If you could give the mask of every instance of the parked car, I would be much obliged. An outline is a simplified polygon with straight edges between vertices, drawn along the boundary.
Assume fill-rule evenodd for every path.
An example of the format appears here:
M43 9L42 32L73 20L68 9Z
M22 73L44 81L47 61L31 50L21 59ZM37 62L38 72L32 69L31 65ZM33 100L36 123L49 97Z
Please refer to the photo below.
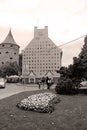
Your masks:
M87 87L87 81L85 81L87 80L83 81L80 83L81 87Z
M0 78L0 88L5 88L5 79L4 78Z
M7 79L7 83L18 83L19 81L19 79L20 77L16 75L10 75L12 76L7 76L6 79Z

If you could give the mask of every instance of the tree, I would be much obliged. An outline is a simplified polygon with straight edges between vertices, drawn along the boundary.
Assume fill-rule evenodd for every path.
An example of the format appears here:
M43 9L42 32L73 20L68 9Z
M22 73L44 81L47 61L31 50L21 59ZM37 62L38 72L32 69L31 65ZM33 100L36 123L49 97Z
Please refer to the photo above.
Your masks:
M6 62L6 64L4 64L4 65L0 67L0 76L2 77L6 77L8 74L8 76L13 75L18 75L19 67L17 64L17 62Z
M84 44L82 49L79 55L79 60L81 61L80 66L82 69L81 73L82 71L83 73L82 74L83 78L86 78L87 80L87 35L84 40L84 43L86 44Z
M21 76L22 73L22 54L19 54L19 72Z
M73 64L68 66L67 68L65 67L61 67L60 72L61 74L62 72L62 75L75 80L76 79L77 80L81 80L82 78L86 78L87 80L87 35L84 40L84 44L82 49L78 57L74 57L73 60Z
M61 77L66 77L67 75L67 67L63 67L65 66L61 67L59 71L56 71L61 74Z
M86 44L84 44L82 49L78 57L74 57L73 60L73 64L72 64L67 67L61 67L59 71L58 71L61 75L57 85L56 88L57 93L63 93L61 94L66 93L66 94L69 93L67 94L71 93L78 92L78 88L80 87L80 83L83 78L87 79L87 35L84 40L84 43Z

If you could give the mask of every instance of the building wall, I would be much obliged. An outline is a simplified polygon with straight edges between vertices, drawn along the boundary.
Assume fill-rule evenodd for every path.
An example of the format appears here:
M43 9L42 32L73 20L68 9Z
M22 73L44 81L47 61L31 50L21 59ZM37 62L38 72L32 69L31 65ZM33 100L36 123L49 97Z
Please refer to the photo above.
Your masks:
M39 74L40 77L43 77L47 72L47 71L51 70L49 71L55 72L55 71L60 69L61 65L61 54L62 50L56 46L53 42L48 36L48 28L46 25L44 29L37 29L37 27L34 28L34 38L32 40L26 47L22 52L23 57L22 64L23 65L22 68L22 75L27 75L32 71L36 74L36 78Z
M0 66L4 64L8 61L8 62L12 62L16 61L19 65L19 48L16 44L4 43L2 44L0 44Z

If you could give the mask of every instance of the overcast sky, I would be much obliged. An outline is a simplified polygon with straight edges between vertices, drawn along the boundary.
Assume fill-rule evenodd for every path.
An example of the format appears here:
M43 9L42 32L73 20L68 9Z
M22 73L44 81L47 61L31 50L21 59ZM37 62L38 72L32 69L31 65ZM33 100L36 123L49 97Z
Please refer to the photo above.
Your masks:
M38 26L38 28L44 28L44 26L48 26L49 36L54 43L59 46L60 45L67 42L77 38L83 35L87 34L87 0L0 0L0 42L2 42L5 38L8 33L10 28L12 29L12 33L15 40L20 46L20 49L24 49L28 43L32 40L34 31L34 26ZM67 66L68 65L71 63L72 63L72 58L80 53L82 45L83 45L83 38L82 38L78 40L65 46L61 46L61 47L63 51L63 62L62 64Z

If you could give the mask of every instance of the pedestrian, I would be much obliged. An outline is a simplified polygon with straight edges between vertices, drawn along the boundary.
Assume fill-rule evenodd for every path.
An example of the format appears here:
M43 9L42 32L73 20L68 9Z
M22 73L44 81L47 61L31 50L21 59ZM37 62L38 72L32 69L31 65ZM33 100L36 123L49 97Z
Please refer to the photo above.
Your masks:
M49 89L49 77L46 77L46 81L47 89Z
M47 84L47 89L50 89L51 83L51 79L49 78L48 77L46 82Z
M24 79L22 79L22 84L24 84Z
M43 76L41 81L44 87L45 81L45 76L44 78Z
M39 81L38 84L39 86L39 90L41 87L41 81Z

